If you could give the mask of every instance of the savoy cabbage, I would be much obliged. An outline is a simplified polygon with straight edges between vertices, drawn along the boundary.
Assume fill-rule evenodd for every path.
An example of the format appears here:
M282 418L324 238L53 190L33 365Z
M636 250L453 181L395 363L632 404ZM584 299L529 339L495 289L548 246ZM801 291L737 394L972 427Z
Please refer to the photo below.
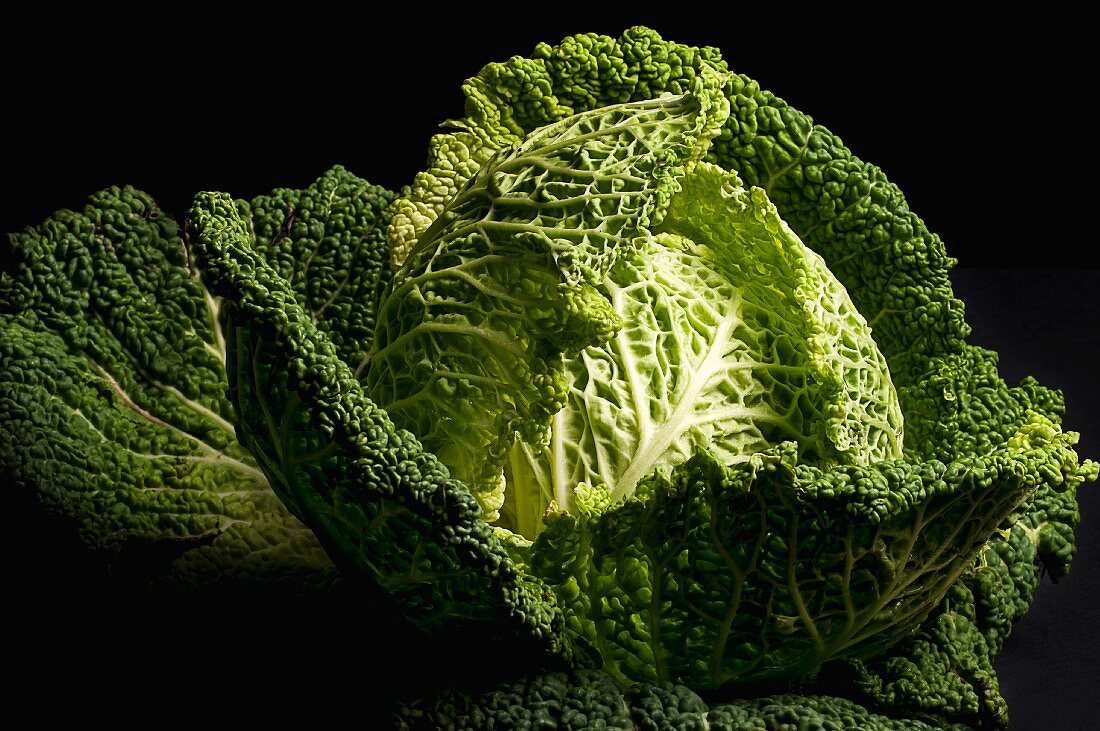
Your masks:
M0 459L16 485L71 521L88 549L112 557L131 545L171 544L177 548L151 578L159 587L277 587L295 593L366 592L376 613L405 620L435 638L464 637L543 672L484 692L457 687L401 709L406 724L610 726L900 728L1003 725L1007 718L991 663L1012 623L1027 610L1040 570L1063 576L1073 555L1077 487L1098 474L1072 450L1077 435L1060 431L1061 397L1029 379L1011 388L997 374L995 354L973 346L946 274L954 263L880 170L856 158L827 130L726 66L715 50L684 47L637 27L617 39L588 34L486 68L466 83L467 115L432 140L427 169L396 194L335 168L310 187L245 200L201 192L182 228L141 191L116 187L11 238L17 265L0 280ZM732 701L775 681L806 693Z

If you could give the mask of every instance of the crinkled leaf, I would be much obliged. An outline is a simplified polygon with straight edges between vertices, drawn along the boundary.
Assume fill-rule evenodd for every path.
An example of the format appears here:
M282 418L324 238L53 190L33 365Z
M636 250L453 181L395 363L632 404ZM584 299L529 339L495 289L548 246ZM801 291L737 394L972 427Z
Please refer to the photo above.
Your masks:
M206 289L181 230L147 195L128 187L108 189L93 196L82 212L60 211L43 223L11 237L14 271L0 282L0 382L0 455L6 475L52 512L72 520L83 544L108 560L129 549L164 556L148 576L172 586L245 588L276 583L294 592L334 581L336 575L315 536L283 507L250 454L236 441L233 409L226 398L225 345L217 299ZM379 225L381 210L393 196L336 167L304 191L283 190L238 205L250 215L256 245L273 261L297 274L296 293L303 302L327 302L326 326L367 335L374 329L371 310L354 306L350 298L375 287L388 255ZM359 261L354 273L346 264Z
M306 309L314 323L334 342L342 359L356 367L370 349L374 333L377 300L392 276L385 236L386 225L391 218L384 211L394 197L393 193L364 181L338 165L305 190L280 189L238 205L250 231L255 248L290 285L297 301Z
M829 671L861 699L882 708L935 713L945 718L977 728L1005 728L1008 720L1006 703L999 693L998 682L992 665L993 651L978 628L974 608L974 599L964 582L958 582L951 590L938 609L913 637L907 638L887 654L864 660L856 658L839 663Z
M789 694L709 704L687 687L669 684L638 684L625 688L608 675L592 670L573 673L550 673L528 677L480 692L468 692L460 686L433 698L406 705L397 712L398 723L409 728L454 729L527 728L583 729L598 728L657 731L669 729L732 731L786 731L793 728L802 731L965 731L965 727L947 723L933 716L914 718L886 716L842 698Z
M652 472L687 460L695 451L706 450L724 463L740 462L782 441L796 440L803 460L820 464L861 463L901 456L901 414L886 366L864 321L818 255L807 249L781 220L761 189L744 189L733 173L702 163L686 174L658 231L617 263L604 283L615 311L625 323L613 339L564 360L569 390L565 407L553 416L549 445L518 443L510 464L505 523L533 536L551 499L562 509L573 508L572 492L579 482L608 485L615 500L631 494L637 482Z
M230 392L238 417L240 439L255 456L274 489L294 514L314 529L333 560L353 580L398 599L404 616L421 627L511 642L517 655L551 656L569 653L559 614L548 591L538 581L520 573L482 516L476 500L411 433L396 428L385 413L372 403L334 343L318 327L308 309L298 302L292 288L252 245L247 227L228 195L205 192L197 196L191 218L196 248L212 287L227 303L227 358Z
M1074 489L1085 476L1065 438L1044 416L1033 413L1029 422L994 454L946 463L881 462L867 466L837 466L827 471L796 464L792 448L757 456L745 464L724 466L707 456L695 457L665 477L643 481L637 496L618 505L554 516L531 550L530 570L553 586L566 613L567 627L599 652L605 669L626 680L685 682L695 688L720 687L732 681L794 680L812 675L824 661L848 655L871 658L914 632L973 563L989 536L1046 480L1057 480L1062 490ZM1058 464L1059 476L1037 475L1037 466Z
M716 132L725 115L716 72L697 85L692 94L603 108L542 128L488 163L449 203L439 219L419 240L385 294L366 378L369 394L399 426L410 430L473 490L491 522L504 500L503 465L517 433L531 442L543 442L551 416L563 406L567 387L561 357L608 339L623 325L600 288L606 275L664 215L682 172L703 154L706 140Z
M224 347L216 303L194 269L176 223L161 214L150 197L130 188L112 188L95 195L83 212L61 211L41 225L11 237L18 264L14 277L6 277L0 290L4 323L0 354L4 387L0 442L5 467L18 488L32 491L47 508L74 520L85 545L110 557L130 545L162 540L177 543L185 573L193 561L222 570L239 562L257 564L256 570L322 570L327 561L306 528L289 516L267 485L267 480L235 438L230 404L224 399Z

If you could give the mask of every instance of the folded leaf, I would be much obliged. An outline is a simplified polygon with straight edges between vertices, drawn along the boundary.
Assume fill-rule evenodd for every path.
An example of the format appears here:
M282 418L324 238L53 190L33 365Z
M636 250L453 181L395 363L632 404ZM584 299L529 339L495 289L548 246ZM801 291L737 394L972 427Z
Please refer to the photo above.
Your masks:
M874 657L909 635L934 611L959 577L969 571L989 536L1037 490L1041 480L1035 467L1059 461L1061 488L1074 489L1085 477L1064 437L1046 418L1036 415L994 454L944 463L879 462L868 466L837 466L826 471L798 464L791 445L740 464L724 465L700 455L672 471L670 478L654 477L641 483L636 496L618 505L581 504L577 515L555 514L529 552L530 570L553 587L565 611L569 630L600 653L604 668L625 681L679 681L695 688L718 688L730 682L810 678L825 661L844 656Z
M227 373L238 422L238 433L292 513L314 529L329 554L351 579L388 593L400 602L404 616L423 628L472 633L490 640L512 642L517 655L559 656L569 654L559 614L548 591L538 581L519 572L490 527L482 519L476 500L411 433L396 428L386 414L367 398L352 369L295 296L292 288L252 245L248 230L232 200L226 194L199 193L190 216L196 249L211 286L226 302Z

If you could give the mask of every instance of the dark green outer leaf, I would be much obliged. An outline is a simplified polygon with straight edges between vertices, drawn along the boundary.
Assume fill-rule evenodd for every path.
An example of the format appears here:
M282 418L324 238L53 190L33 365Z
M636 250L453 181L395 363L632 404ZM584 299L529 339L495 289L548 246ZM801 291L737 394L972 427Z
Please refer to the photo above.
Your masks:
M959 577L971 569L975 555L1002 520L1036 489L1035 465L1069 454L1048 421L1036 415L1036 421L993 455L945 463L882 462L866 467L835 467L827 471L796 465L792 446L758 456L748 463L722 467L708 456L698 456L677 468L668 481L654 477L640 488L638 497L594 515L554 515L532 548L531 571L553 586L566 612L568 628L599 652L604 668L624 681L677 681L695 688L719 688L733 681L798 680L813 675L824 661L843 656L873 657L915 632ZM1064 464L1064 484L1075 484L1077 463Z
M305 190L279 189L248 202L238 201L238 207L247 224L257 251L289 283L297 302L304 307L315 324L332 339L343 361L356 366L364 359L372 344L378 297L393 275L383 234L389 219L383 212L395 195L379 186L373 186L337 165Z
M299 303L289 286L251 245L247 229L228 195L205 193L197 196L191 222L200 258L214 290L229 301L227 334L230 389L237 408L240 438L259 459L274 488L292 511L314 528L331 556L353 577L365 579L372 588L379 586L402 602L402 612L414 623L433 629L488 631L516 643L517 654L567 655L561 617L540 583L520 574L480 512L474 497L409 432L396 429L384 412L367 399L353 371Z
M224 588L235 592L276 585L294 594L337 581L337 575L313 534L283 508L250 454L235 440L233 410L225 395L224 337L219 324L219 301L206 290L179 227L147 195L131 188L112 188L94 195L82 212L60 211L43 223L11 237L14 268L0 283L0 462L12 485L78 530L81 542L110 566L141 553L142 579L158 579L162 587ZM296 297L340 336L349 357L368 345L374 309L355 304L389 275L379 216L393 195L335 167L306 190L281 190L238 205L248 216L256 246L293 279Z
M302 580L303 573L323 572L327 561L313 537L287 513L267 487L266 479L234 437L231 408L224 396L223 343L217 321L217 303L204 290L175 222L161 214L150 197L131 188L113 188L95 195L82 213L61 211L42 225L11 237L18 264L14 275L0 284L0 379L4 384L0 422L0 457L16 489L32 491L48 509L74 520L84 544L110 558L130 545L170 540L178 546L174 568L183 580L220 581L225 572Z
M844 699L824 696L781 695L710 705L687 687L669 684L638 684L626 689L605 673L582 671L574 674L554 673L533 676L479 693L455 690L405 706L396 714L399 727L418 729L504 729L517 728L578 729L603 728L613 729L717 731L923 731L934 729L965 731L965 727L955 725L936 718L895 718L877 714Z

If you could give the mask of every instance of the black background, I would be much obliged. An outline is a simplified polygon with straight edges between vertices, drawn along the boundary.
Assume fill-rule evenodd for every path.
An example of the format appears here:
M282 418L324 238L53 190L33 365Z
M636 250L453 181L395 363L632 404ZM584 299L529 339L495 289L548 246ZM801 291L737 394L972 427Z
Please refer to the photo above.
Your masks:
M245 198L279 187L304 187L335 162L390 188L406 184L425 161L428 138L444 119L462 116L461 81L487 62L530 53L535 44L589 29L617 36L627 25L644 22L676 42L721 47L733 70L749 75L839 134L856 154L881 166L962 265L953 278L975 328L973 342L997 349L1010 382L1029 373L1068 394L1067 426L1083 431L1082 455L1100 457L1100 394L1094 379L1099 329L1093 316L1098 266L1090 173L1094 161L1080 18L1036 18L1002 12L995 18L964 20L950 16L852 16L832 11L796 18L794 9L716 18L678 7L629 17L564 6L540 10L538 20L496 9L489 21L472 8L448 18L424 7L396 6L397 19L384 22L302 6L291 12L229 18L222 9L198 7L161 18L91 16L7 25L3 47L3 231L35 223L59 207L79 207L90 192L126 182L151 192L165 209L179 216L197 189L223 189ZM76 569L56 566L63 549L35 542L18 529L9 538L15 590L5 600L15 613L8 658L27 665L26 691L96 674L114 634L127 651L113 659L164 674L174 686L163 697L191 697L198 706L213 692L232 697L233 667L258 669L244 657L262 657L273 678L267 696L253 685L239 712L254 712L261 700L287 703L304 712L321 700L283 691L302 684L300 661L325 677L342 647L341 631L315 626L286 642L294 662L281 663L258 626L300 633L292 617L232 616L227 636L171 649L187 674L166 672L165 645L181 632L162 633L152 617L128 618L117 600L98 613L88 607L105 603ZM1094 486L1083 497L1082 549L1071 577L1054 589L1045 581L1034 609L1018 627L997 664L1016 729L1089 727L1096 716L1100 627L1090 606L1100 582L1100 499ZM354 667L383 670L391 655L358 649ZM123 637L130 623L151 633L147 641ZM99 699L98 713L118 713L110 698ZM81 642L87 632L100 634L93 647ZM52 585L51 570L65 586Z

